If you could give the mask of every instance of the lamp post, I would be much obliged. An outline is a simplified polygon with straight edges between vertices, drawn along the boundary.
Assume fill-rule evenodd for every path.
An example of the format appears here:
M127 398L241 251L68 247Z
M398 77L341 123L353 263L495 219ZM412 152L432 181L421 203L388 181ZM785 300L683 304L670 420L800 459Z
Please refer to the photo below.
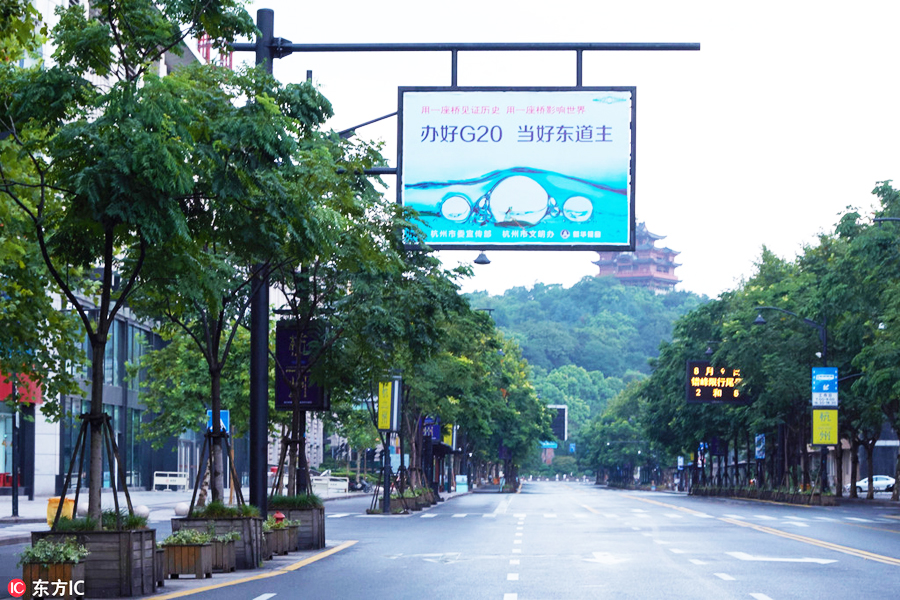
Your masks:
M763 306L761 307L756 307L758 314L757 318L753 321L752 325L765 325L766 321L761 314L763 310L773 310L787 314L802 321L805 325L815 328L818 332L822 347L821 354L822 366L827 366L827 351L828 347L827 326L827 321L823 316L823 322L819 323L787 310L771 306ZM828 491L827 462L828 449L824 445L821 450L821 465L820 470L822 474L822 492Z

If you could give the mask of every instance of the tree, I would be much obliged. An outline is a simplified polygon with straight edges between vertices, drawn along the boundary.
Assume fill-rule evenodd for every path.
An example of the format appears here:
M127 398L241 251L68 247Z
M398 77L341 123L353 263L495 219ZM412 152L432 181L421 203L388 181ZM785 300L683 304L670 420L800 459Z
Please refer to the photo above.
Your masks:
M14 152L27 169L20 173L0 172L0 190L29 222L48 272L84 325L91 348L91 379L89 513L100 525L102 426L107 417L103 408L103 361L109 328L135 288L143 266L156 260L156 250L188 238L187 215L199 190L212 185L194 165L218 161L226 171L223 159L230 151L201 137L207 104L183 102L183 97L193 84L178 77L156 78L150 69L169 51L177 52L186 36L206 33L220 45L255 32L251 18L234 0L200 6L175 0L101 0L92 4L89 14L79 4L59 10L60 20L52 34L57 64L50 68L19 69L7 64L0 66L0 131L12 132L4 143L4 152Z

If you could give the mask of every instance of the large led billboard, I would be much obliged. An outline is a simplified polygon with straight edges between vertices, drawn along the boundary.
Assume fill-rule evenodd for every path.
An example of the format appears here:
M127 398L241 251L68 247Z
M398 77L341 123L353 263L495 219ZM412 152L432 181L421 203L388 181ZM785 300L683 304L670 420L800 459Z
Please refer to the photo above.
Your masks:
M399 202L418 211L426 237L424 242L435 249L634 250L635 91L633 87L583 87L579 88L399 88Z

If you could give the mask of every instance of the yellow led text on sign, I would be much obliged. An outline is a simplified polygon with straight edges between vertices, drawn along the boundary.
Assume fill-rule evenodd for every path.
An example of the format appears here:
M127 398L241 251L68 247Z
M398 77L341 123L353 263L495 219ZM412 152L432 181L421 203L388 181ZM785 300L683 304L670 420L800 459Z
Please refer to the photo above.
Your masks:
M378 396L378 430L391 430L392 386L391 382L380 382Z
M819 410L813 409L813 434L812 443L815 445L834 445L838 443L838 423L837 410L831 409L825 409Z
M742 402L744 399L739 388L742 381L741 370L723 367L715 367L704 361L688 361L687 401L692 402Z

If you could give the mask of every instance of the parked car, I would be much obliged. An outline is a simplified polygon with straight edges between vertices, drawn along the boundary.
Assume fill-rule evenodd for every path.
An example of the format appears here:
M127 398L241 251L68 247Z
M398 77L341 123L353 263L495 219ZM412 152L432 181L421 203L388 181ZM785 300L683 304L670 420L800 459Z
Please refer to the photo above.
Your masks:
M877 492L892 492L895 484L895 479L892 477L881 475L875 475L873 478L873 489ZM856 482L855 486L858 494L866 492L869 490L868 476ZM849 486L846 487L849 491Z

